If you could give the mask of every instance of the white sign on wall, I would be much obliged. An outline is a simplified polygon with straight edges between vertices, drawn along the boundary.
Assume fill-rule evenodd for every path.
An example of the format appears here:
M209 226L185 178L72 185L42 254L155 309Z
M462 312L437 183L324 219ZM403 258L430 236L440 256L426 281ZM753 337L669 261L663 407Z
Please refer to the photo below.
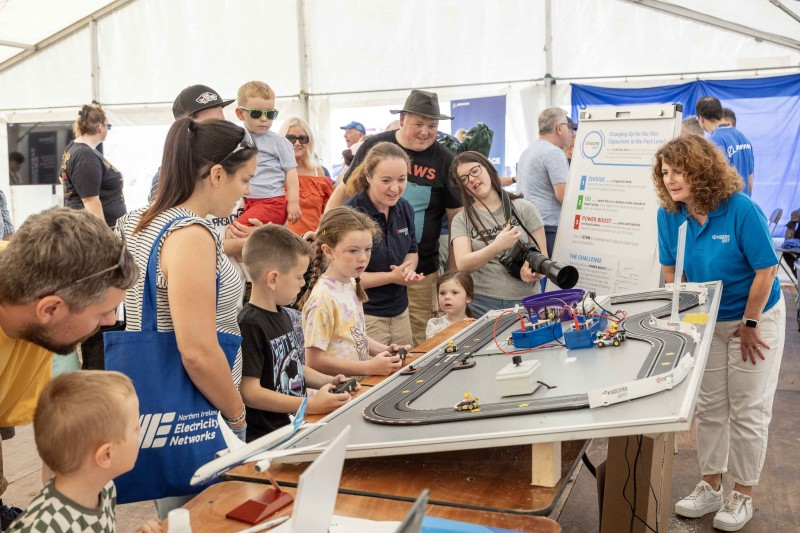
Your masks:
M579 288L608 294L651 289L658 286L660 274L657 252L657 231L656 214L659 206L651 178L654 156L659 146L680 134L681 105L648 105L642 106L588 108L580 112L580 121L553 254L556 260L576 267L580 274Z

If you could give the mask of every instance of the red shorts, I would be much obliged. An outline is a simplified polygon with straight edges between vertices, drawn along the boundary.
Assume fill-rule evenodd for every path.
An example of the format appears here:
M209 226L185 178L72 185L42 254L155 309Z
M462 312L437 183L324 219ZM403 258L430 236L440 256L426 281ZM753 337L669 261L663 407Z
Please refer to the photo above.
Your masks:
M237 219L238 222L247 226L252 226L248 219L255 218L265 224L270 223L281 225L285 224L287 220L287 201L285 196L269 198L244 198L244 211Z

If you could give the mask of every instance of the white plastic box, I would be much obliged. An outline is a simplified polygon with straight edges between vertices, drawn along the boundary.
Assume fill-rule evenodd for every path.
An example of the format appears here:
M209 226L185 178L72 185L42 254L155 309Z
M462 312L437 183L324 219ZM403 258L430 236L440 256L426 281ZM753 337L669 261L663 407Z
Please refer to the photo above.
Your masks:
M539 360L523 361L518 365L511 363L502 368L496 375L496 382L498 391L501 397L523 395L531 394L535 389L537 385L535 374L541 364Z

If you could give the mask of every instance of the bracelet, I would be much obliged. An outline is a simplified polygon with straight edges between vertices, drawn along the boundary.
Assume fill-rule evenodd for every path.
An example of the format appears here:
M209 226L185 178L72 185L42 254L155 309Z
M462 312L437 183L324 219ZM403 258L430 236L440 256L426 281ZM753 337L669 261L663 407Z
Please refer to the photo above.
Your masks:
M235 425L239 424L245 419L246 415L246 407L243 407L243 411L242 412L238 417L231 419L228 418L223 416L223 417L225 421L228 425Z

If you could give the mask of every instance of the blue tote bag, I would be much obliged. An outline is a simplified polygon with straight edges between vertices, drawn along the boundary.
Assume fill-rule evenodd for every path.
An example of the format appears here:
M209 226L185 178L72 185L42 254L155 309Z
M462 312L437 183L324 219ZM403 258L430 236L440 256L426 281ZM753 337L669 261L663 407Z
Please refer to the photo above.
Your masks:
M106 369L119 371L131 378L140 401L140 450L135 466L131 471L115 479L118 504L198 493L212 483L191 487L189 482L196 469L214 458L215 453L227 447L218 426L218 411L197 389L184 369L174 332L158 332L156 304L156 267L158 244L165 231L176 221L187 217L179 217L167 224L155 241L150 253L144 285L142 308L141 332L113 331L104 333ZM217 332L218 340L231 368L241 343L240 336ZM217 281L217 295L219 291L219 275Z

